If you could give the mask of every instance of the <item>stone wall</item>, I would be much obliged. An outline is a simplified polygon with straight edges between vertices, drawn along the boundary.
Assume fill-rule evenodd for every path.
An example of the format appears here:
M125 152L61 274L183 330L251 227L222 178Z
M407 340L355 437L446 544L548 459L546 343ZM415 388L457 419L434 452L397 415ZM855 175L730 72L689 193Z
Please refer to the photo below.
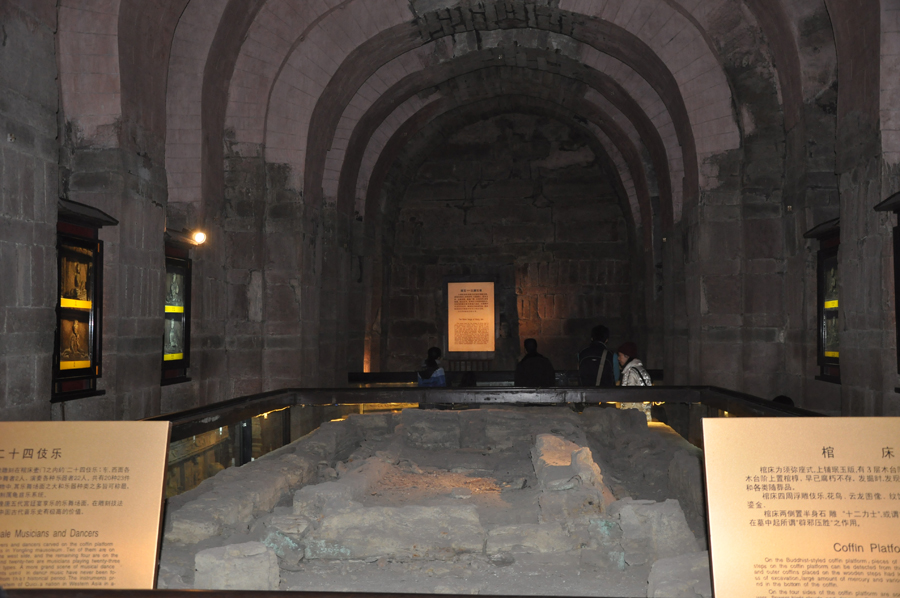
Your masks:
M56 276L56 231L58 184L57 149L57 125L58 93L56 83L57 64L55 51L56 3L51 0L23 0L0 3L0 160L0 280L0 395L0 420L50 419L51 355L54 343Z
M611 328L613 344L636 338L633 319L643 302L632 295L631 278L643 274L630 263L630 236L619 197L594 150L579 132L560 122L534 115L508 114L470 125L433 147L404 193L397 217L384 318L387 341L386 371L416 368L430 345L445 346L446 322L445 283L455 279L494 281L500 333L492 369L511 370L523 352L521 342L528 337L537 338L539 351L549 357L557 369L576 369L576 352L588 342L591 327L600 321Z

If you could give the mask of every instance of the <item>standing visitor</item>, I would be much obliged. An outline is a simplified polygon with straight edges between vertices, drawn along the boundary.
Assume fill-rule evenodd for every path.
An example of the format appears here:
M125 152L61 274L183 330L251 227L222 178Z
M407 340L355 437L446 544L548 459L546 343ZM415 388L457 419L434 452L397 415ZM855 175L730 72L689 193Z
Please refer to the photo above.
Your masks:
M591 344L579 352L578 358L579 364L579 382L581 386L615 387L615 377L612 353L606 346L609 338L609 329L603 325L596 325L591 332Z
M529 338L524 341L526 354L517 365L514 376L514 385L518 387L548 387L555 386L555 371L549 359L537 352L537 343L535 339Z

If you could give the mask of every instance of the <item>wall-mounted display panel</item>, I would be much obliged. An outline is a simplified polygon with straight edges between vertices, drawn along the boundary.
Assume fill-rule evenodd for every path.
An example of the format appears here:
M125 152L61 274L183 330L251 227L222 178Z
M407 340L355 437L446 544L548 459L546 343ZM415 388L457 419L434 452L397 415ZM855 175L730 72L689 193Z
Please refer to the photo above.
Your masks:
M448 328L448 352L495 352L495 307L493 282L451 282L447 284Z
M187 256L187 251L176 247L166 246L166 272L165 283L162 382L164 385L187 381L187 369L190 365L190 324L191 302L191 261Z
M839 302L840 286L839 248L840 242L840 224L838 219L833 219L817 226L804 234L804 238L817 240L819 247L817 254L817 290L816 299L817 321L817 363L820 369L820 374L817 379L830 382L840 383L840 306Z
M92 237L97 233L93 230L75 226L60 224L58 236L58 284L57 317L53 363L53 401L60 401L83 396L96 390L96 380L101 374L102 355L101 346L102 320L102 242Z

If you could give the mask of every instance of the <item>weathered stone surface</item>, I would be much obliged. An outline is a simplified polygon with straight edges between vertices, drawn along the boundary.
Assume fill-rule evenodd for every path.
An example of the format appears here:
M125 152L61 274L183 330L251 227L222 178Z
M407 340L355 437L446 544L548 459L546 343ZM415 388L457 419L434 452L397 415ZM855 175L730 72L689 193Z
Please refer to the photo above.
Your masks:
M660 503L642 500L623 499L612 504L609 509L610 517L618 517L622 533L621 545L625 552L626 562L630 565L641 565L661 559L698 551L697 542L689 528L677 500L670 499Z
M385 462L378 458L370 458L355 469L348 471L340 480L325 482L320 484L305 486L295 493L293 503L293 511L295 515L303 515L315 519L323 510L340 508L356 500L366 493L373 484L383 476L389 465Z
M604 511L604 497L602 493L593 487L581 487L562 491L543 490L540 494L538 500L541 522L558 522L588 519L601 515Z
M709 553L705 551L662 559L653 563L649 577L648 598L711 598L712 594L709 561Z
M354 433L353 429L347 426L341 426L339 422L323 422L319 428L312 432L303 439L303 450L327 460L344 460L358 445L360 437Z
M582 414L587 428L590 432L592 437L597 439L604 446L608 448L622 448L639 446L651 443L652 439L647 433L647 423L646 416L639 410L598 408L588 408Z
M695 533L702 533L705 537L706 515L705 500L703 492L703 482L701 458L702 454L699 449L692 447L686 450L678 450L673 456L668 468L668 486L671 494L677 498L687 521Z
M604 484L602 474L599 467L593 460L590 448L580 447L569 441L552 434L542 434L537 436L532 453L532 462L541 487L546 490L555 491L562 491L588 487L595 489L602 496L612 496Z
M304 547L301 540L311 525L307 518L300 516L274 516L265 523L267 531L262 543L272 549L278 558L281 567L288 570L295 570L297 565L304 555Z
M181 508L170 517L171 528L166 531L164 536L167 541L192 544L220 534L229 529L239 528L245 529L253 517L254 505L254 495L247 493L228 495L224 492L215 491L208 493Z
M378 438L383 437L392 433L396 424L395 418L392 413L373 413L371 414L352 414L346 419L350 424L355 427L359 434L363 439Z
M404 409L401 415L401 421L403 428L404 439L408 444L421 448L437 450L442 449L456 449L460 447L460 422L457 413L432 410L426 410Z
M577 548L577 544L560 523L548 523L544 524L524 524L498 527L489 531L485 547L486 553L492 555L507 552L511 553L522 552L532 554L556 553L565 552Z
M301 516L274 516L266 522L266 527L277 531L288 536L299 539L307 532L311 524L308 518Z
M324 516L317 529L307 536L305 556L309 559L334 559L379 557L445 559L460 553L482 552L485 536L474 505L448 507L431 507L413 506L396 508L386 507L361 508Z
M194 589L223 590L247 590L270 591L278 589L280 578L278 560L274 551L258 541L201 550L195 558L195 572Z

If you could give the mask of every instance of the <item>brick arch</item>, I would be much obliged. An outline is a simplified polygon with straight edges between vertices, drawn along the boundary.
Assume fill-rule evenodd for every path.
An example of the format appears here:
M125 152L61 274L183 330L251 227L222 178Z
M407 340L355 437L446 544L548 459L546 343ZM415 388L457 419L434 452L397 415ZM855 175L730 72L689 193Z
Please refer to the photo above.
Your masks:
M408 75L382 94L363 115L355 120L356 125L348 136L342 152L341 170L337 194L339 212L349 215L355 198L358 202L366 185L365 180L386 140L400 125L404 118L428 101L419 95L422 90L445 82L460 72L474 72L485 67L485 63L506 63L501 61L484 60L485 52L473 52L453 61ZM670 149L664 145L657 129L638 103L613 79L602 73L574 62L567 64L565 59L537 50L525 50L525 58L530 64L551 58L562 65L558 70L574 80L585 83L594 104L601 105L609 120L630 131L628 136L634 145L641 144L647 147L653 168L657 176L665 213L664 221L671 225L671 190L666 152ZM541 77L553 75L550 71L543 71ZM618 119L612 116L615 111L620 115Z
M121 0L118 24L118 37L122 114L119 133L122 146L134 148L140 153L149 156L157 165L162 165L165 153L166 115L166 81L173 36L179 20L188 1L156 2L148 12L148 3L142 0Z
M432 117L438 118L470 95L483 99L493 93L546 99L550 95L555 102L575 112L579 117L591 122L602 139L601 143L613 160L625 185L631 204L634 222L652 224L651 209L645 168L634 137L602 107L584 97L587 85L584 81L568 76L546 72L542 76L542 85L536 90L528 69L518 67L496 66L466 72L456 77L447 77L430 70L435 79L428 82L437 84L439 90L428 99L440 96L440 106ZM372 137L386 119L383 114L397 101L387 94L379 100L383 105L373 109L375 113L365 115L351 137L349 157L344 161L341 176L342 189L337 193L342 200L339 211L347 214L358 189L357 179L363 159L367 157L377 159L377 153L387 145L387 139L372 146ZM425 101L414 92L421 86L420 82L403 90L399 117L391 128L391 134L403 127L403 120L416 119L416 113ZM644 245L649 249L652 231L650 225L644 228ZM366 206L361 212L369 213L370 206ZM397 116L396 109L388 116Z
M378 243L380 239L378 232L382 226L382 221L393 221L393 214L384 214L376 207L381 203L382 189L397 153L405 147L411 147L410 141L415 139L423 127L433 126L441 120L435 118L443 100L437 100L426 105L400 127L381 154L373 175L373 182L368 191L368 201L372 207L371 213L378 215L366 221L366 237ZM538 113L563 121L576 129L584 131L585 124L576 120L576 113L558 104L537 98L512 98L494 96L487 99L481 99L457 107L450 113L467 111L472 122L482 118L512 111ZM378 363L384 347L371 343L373 329L382 313L377 296L366 310L365 328L358 331L360 338L366 337L366 342L347 347L351 352L358 351L361 355L369 346L376 356L374 362ZM610 178L622 203L626 203L622 182L618 180L616 169L610 165L602 146L596 143L591 146ZM634 228L627 205L621 205L629 236L633 239ZM373 269L372 289L381 288L381 269L377 267ZM449 127L448 134L458 130L462 123L456 121ZM588 130L586 138L597 140Z
M881 5L881 68L880 117L882 141L882 154L884 162L890 166L897 166L900 162L900 83L897 78L895 65L900 61L900 3L883 1ZM895 177L885 177L888 181L885 196L900 190L900 186Z
M416 137L421 136L426 129L440 129L440 122L463 112L470 123L503 113L530 110L572 123L595 141L593 149L620 192L624 213L632 231L642 222L650 224L649 197L639 154L622 129L610 121L601 110L582 99L564 100L565 92L555 98L550 94L538 94L527 79L520 79L498 94L494 91L470 94L450 95L435 100L422 108L405 121L387 143L378 158L366 196L367 213L378 214L390 212L391 206L383 205L383 189L396 165L398 158ZM642 245L649 250L651 242L651 226L643 226ZM369 236L374 236L374 228L380 226L378 217L365 220ZM486 77L500 73L485 73ZM415 170L416 166L408 166L408 170ZM564 84L560 86L564 90L569 86Z
M369 11L366 3L356 1L344 3L341 10L325 14L311 26L301 32L272 82L265 104L265 118L262 141L266 161L295 165L292 174L295 186L300 187L299 173L306 174L298 165L306 164L307 147L317 142L316 138L311 136L311 123L316 104L323 96L334 75L350 57L359 55L359 49L365 46L369 61L387 60L395 51L403 52L411 48L410 42L416 43L416 33L413 27L396 28L410 22L412 15L405 0L384 0L377 11Z
M100 147L118 147L118 140L115 125L122 113L119 71L119 45L118 36L120 0L61 0L58 11L58 47L61 106L65 118L76 130L77 142Z
M308 43L308 55L320 57L326 61L335 61L326 46L328 37L315 30L324 20L337 10L343 10L350 4L360 0L297 3L291 0L268 0L262 7L247 32L236 63L228 100L226 127L235 133L235 151L250 155L260 152L265 140L265 124L275 82L286 68L293 68L287 63L302 43ZM320 71L322 66L315 65Z
M639 39L602 21L590 20L590 28L583 23L573 28L572 37L593 46L596 53L609 53L631 63L644 71L644 77L659 93L667 110L672 113L678 140L682 147L685 163L693 166L685 169L685 188L692 197L698 188L697 160L690 119L676 82L659 57L654 55ZM306 151L306 167L304 171L304 193L306 198L317 204L322 200L322 184L331 140L334 139L341 113L353 97L347 90L357 91L384 61L370 61L369 57L379 46L367 43L356 50L357 58L350 57L341 65L318 102L312 116L308 138L314 140L320 146Z
M175 31L169 63L166 97L166 167L169 202L186 203L201 203L202 171L201 164L202 128L200 115L202 111L202 86L196 84L202 79L212 43L226 5L219 0L191 0L182 14Z
M235 66L242 47L242 41L265 0L229 0L212 41L208 55L213 58L205 63L202 81L202 111L200 115L202 136L201 157L201 192L203 199L204 209L216 216L215 210L210 210L209 206L220 207L224 196L224 152L223 145L228 93Z

